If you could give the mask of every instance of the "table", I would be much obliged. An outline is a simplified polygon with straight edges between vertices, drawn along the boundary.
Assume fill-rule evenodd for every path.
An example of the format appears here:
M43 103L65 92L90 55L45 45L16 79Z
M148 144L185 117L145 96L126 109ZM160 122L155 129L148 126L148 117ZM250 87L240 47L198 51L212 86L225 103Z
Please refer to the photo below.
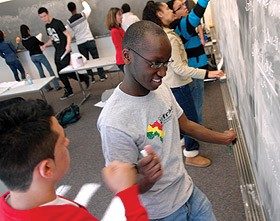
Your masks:
M113 57L107 57L94 59L88 60L87 61L84 66L77 68L74 69L71 64L61 70L59 73L61 74L65 74L73 72L75 72L83 95L83 99L80 104L80 105L83 104L90 95L90 93L86 94L82 86L79 76L79 71L87 70L95 68L99 68L109 66L115 65L116 63L116 61L115 56Z
M39 91L41 95L43 100L47 102L43 92L42 89L45 86L52 81L55 77L53 76L51 77L42 78L38 79L34 79L32 85L27 84L27 82L25 82L26 84L13 88L11 88L8 90L0 94L0 98L11 96L21 95L24 94L28 93L37 92Z

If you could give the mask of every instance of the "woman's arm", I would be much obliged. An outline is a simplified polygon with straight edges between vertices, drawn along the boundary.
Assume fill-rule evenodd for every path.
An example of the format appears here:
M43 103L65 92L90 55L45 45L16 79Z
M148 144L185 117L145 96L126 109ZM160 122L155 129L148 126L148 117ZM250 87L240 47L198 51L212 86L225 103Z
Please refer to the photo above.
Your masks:
M200 24L200 21L203 16L209 1L210 0L198 0L197 4L187 17L181 19L180 24L179 24L182 35L186 40L188 40L193 36L191 35L195 32L195 28Z
M172 57L173 62L170 63L169 68L178 75L196 78L200 79L204 79L206 74L206 70L194 68L188 66L186 53L181 41L178 37L172 34L168 34L169 38L172 48Z

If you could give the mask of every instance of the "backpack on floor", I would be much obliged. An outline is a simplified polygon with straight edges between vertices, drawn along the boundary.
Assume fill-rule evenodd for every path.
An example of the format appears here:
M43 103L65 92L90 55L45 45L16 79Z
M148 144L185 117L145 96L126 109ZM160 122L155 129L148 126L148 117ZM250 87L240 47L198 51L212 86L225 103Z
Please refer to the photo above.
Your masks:
M73 123L79 120L81 116L80 115L79 106L73 103L68 107L67 107L63 110L57 114L57 117L58 121L62 127L65 127L69 124Z

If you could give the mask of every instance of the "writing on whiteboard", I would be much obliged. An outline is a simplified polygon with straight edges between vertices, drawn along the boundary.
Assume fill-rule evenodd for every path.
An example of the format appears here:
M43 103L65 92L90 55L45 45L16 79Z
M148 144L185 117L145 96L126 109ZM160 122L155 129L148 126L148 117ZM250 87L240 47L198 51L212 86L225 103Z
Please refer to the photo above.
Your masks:
M245 10L248 11L252 12L254 11L254 7L256 7L260 6L268 10L269 15L272 16L280 18L280 5L278 1L279 0L256 0L258 1L248 0L250 1L246 2ZM257 4L258 2L258 6Z
M264 30L264 43L269 45L273 46L276 51L280 50L279 49L280 42L278 36L272 36L270 33L269 29L265 29L267 30Z
M253 11L253 4L252 0L248 0L250 1L246 3L246 5L245 10L248 11Z
M269 5L268 10L270 15L275 17L280 18L280 5L278 0L271 0Z
M255 61L256 64L259 69L262 76L262 80L260 82L262 88L270 88L275 95L278 96L278 94L276 90L275 91L275 87L274 83L275 81L273 73L274 73L272 62L268 60L263 51L260 47L257 40L255 38L255 40L252 47L253 48L252 55L254 57Z

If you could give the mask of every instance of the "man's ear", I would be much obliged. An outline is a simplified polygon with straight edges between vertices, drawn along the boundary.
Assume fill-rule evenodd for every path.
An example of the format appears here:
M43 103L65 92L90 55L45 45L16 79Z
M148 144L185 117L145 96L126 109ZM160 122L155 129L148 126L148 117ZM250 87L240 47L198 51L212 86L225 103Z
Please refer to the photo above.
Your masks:
M123 49L122 53L123 59L125 63L126 64L130 64L131 63L130 50L128 49Z
M162 18L163 17L163 13L161 11L157 11L156 14L158 18Z
M41 161L38 166L38 169L41 176L45 178L51 178L53 176L54 172L55 164L54 165L54 160L52 159L47 159L42 161Z

